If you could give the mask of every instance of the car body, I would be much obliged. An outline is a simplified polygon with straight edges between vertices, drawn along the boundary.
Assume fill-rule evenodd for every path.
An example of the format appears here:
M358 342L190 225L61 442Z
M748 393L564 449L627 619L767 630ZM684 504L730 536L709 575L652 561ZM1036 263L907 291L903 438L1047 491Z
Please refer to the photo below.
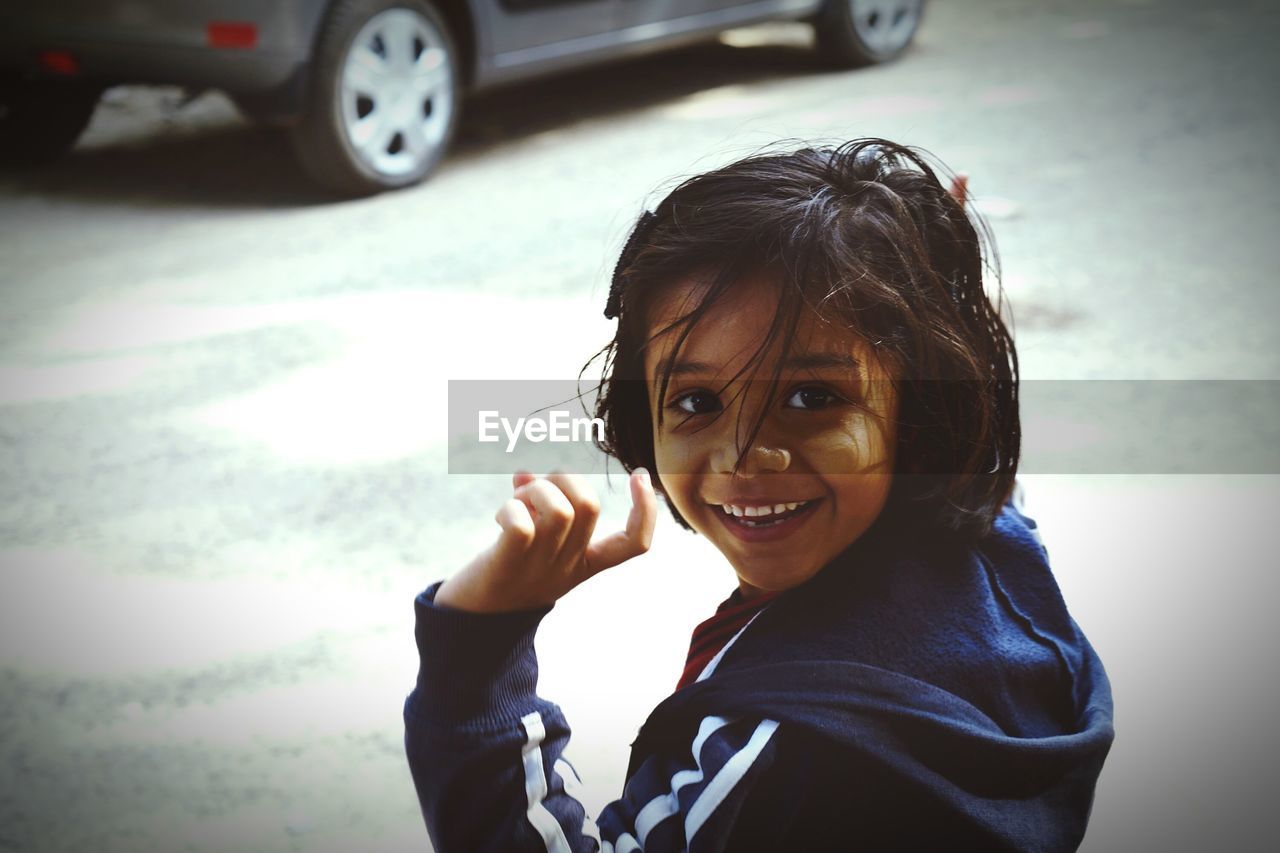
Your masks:
M833 58L848 65L866 64L896 57L910 41L922 15L923 0L430 0L133 0L11 0L0 11L0 67L7 89L19 92L9 112L52 111L59 91L69 103L77 89L83 93L80 105L103 86L121 83L151 83L226 90L251 117L299 126L302 135L339 137L301 157L317 177L346 192L374 191L421 181L447 147L458 105L465 94L514 81L710 38L728 28L773 20L813 20L822 44L824 30L851 29L836 40ZM396 38L408 39L418 60L437 47L435 85L449 115L437 114L432 132L419 134L418 123L426 119L405 104L423 96L427 82L414 89L412 63L394 74L379 65L389 57L363 49L366 67L381 75L363 100L350 81L362 71L355 62L361 44L386 47ZM425 161L391 175L368 163L349 164L337 181L327 180L343 158L360 160L359 147L351 144L355 128L372 113L383 112L379 98L386 93L387 113L399 108L403 148L417 146ZM897 29L877 51L871 27L856 24L861 21L893 22ZM0 118L0 151L6 134ZM40 154L39 147L27 146L26 154ZM44 89L29 97L32 86Z

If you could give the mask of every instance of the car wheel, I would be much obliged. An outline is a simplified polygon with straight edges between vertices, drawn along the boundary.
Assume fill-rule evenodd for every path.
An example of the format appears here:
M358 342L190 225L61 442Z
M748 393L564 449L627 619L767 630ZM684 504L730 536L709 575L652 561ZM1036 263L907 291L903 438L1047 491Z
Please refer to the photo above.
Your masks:
M44 80L28 80L14 74L0 77L0 161L29 164L51 160L62 154L74 144L86 127L94 111L101 92L101 87L78 81Z
M293 144L305 169L320 183L343 194L360 195L411 185L424 179L439 162L453 135L460 104L458 56L445 21L432 5L420 0L340 0L331 13L319 41L313 65L315 70L303 119L292 131Z
M909 46L919 26L923 13L924 0L829 0L814 21L817 44L822 55L835 64L846 67L857 67L885 62L897 57Z

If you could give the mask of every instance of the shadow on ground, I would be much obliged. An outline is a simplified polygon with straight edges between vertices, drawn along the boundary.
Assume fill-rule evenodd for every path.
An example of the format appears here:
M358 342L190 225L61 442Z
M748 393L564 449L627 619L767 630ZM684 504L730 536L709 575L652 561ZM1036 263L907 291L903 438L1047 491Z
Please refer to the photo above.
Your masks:
M209 207L292 207L331 202L335 199L313 185L295 161L285 131L234 122L202 131L137 139L126 143L75 151L52 164L19 172L0 173L0 189L57 198L139 205ZM711 43L507 87L475 96L467 103L449 160L488 156L504 145L541 132L661 104L727 84L745 84L814 73L823 70L808 48L786 45L740 47Z

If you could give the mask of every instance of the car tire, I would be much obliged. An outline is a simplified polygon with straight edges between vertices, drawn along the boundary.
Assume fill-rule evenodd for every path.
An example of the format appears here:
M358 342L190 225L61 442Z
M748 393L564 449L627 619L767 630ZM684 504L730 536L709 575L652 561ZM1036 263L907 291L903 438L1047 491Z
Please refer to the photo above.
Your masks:
M53 160L74 145L90 121L101 93L101 86L78 81L29 79L13 74L0 77L0 162L32 164Z
M343 195L365 195L419 183L436 167L452 139L460 107L461 92L458 54L446 23L434 6L422 0L338 0L324 25L313 60L314 71L302 120L290 131L294 147L305 170L319 183Z
M923 16L924 0L828 0L813 22L818 50L828 62L841 67L859 67L887 62L897 57L905 51L913 39Z

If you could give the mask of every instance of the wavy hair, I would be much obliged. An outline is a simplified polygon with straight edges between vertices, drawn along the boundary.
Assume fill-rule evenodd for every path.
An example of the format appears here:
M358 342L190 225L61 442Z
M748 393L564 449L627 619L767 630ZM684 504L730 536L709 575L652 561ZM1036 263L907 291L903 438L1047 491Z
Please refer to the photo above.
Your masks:
M679 350L694 327L747 276L765 272L778 284L778 309L752 363L757 370L770 347L789 349L806 306L866 340L893 375L899 399L894 483L883 515L970 540L984 536L1012 491L1020 453L1017 358L1012 336L1001 316L1003 301L996 258L986 226L947 191L923 151L870 137L838 145L751 156L680 183L634 229L616 267L607 315L620 319L614 339L582 368L604 358L596 412L606 426L598 446L629 470L646 466L661 492L644 368L644 350L658 335L675 330L677 338L657 378L662 400ZM650 329L649 308L669 284L694 275L706 276L710 285L667 330ZM763 424L764 413L751 427L743 448L749 448ZM995 303L984 288L984 270L995 280ZM668 501L677 522L689 526Z

